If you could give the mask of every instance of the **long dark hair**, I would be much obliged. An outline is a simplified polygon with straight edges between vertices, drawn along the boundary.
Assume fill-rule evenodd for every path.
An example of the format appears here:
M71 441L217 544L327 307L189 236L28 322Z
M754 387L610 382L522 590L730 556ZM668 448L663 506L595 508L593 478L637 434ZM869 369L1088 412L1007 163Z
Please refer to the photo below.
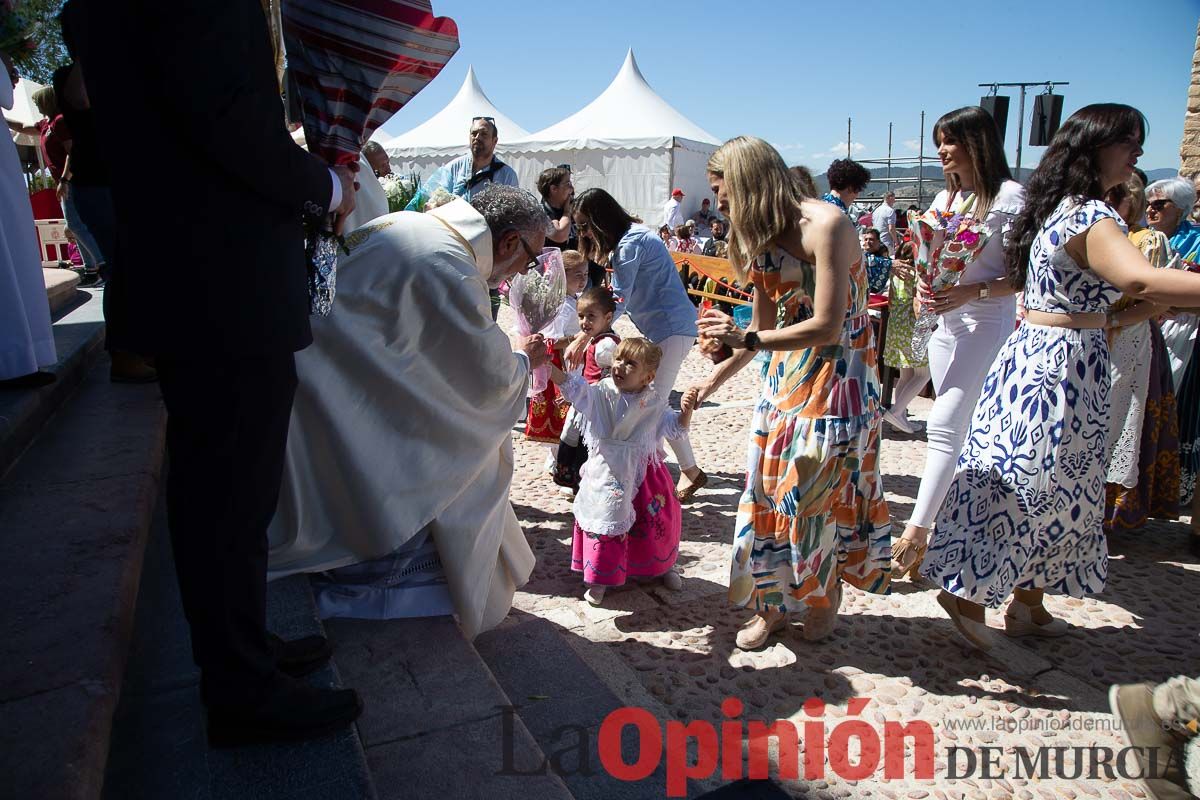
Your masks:
M1099 157L1101 149L1131 138L1144 142L1147 121L1139 110L1127 105L1105 103L1086 106L1073 114L1057 132L1027 184L1024 208L1014 219L1005 252L1009 282L1016 291L1024 289L1031 247L1043 225L1064 198L1101 199L1104 194Z
M968 151L973 163L972 183L976 198L973 215L981 220L986 216L1004 181L1012 179L995 121L988 113L978 106L966 106L947 113L934 124L932 135L935 148L940 146L940 139L947 137L953 138ZM960 176L951 173L946 175L946 186L951 197L962 188Z
M591 234L588 240L581 239L581 246L586 241L585 255L592 260L602 263L602 259L615 248L618 242L638 219L629 213L605 190L598 188L590 188L578 195L574 202L574 210L586 216L590 224Z

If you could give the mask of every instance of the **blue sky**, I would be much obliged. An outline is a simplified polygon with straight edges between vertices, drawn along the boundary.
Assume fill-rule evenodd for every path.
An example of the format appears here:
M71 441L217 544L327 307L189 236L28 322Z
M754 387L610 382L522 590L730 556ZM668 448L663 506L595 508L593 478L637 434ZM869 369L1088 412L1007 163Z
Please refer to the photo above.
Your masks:
M677 109L721 140L747 132L773 141L790 163L804 163L821 173L831 159L846 154L846 117L853 118L852 149L856 158L886 157L888 122L894 122L893 155L915 155L922 109L927 113L926 144L932 124L944 112L980 101L978 83L1047 80L1071 82L1056 91L1065 97L1064 116L1089 103L1111 101L1133 104L1148 117L1150 132L1140 166L1149 169L1177 166L1200 0L1148 0L1138 3L1103 0L1007 0L999 3L760 0L674 2L614 0L433 0L434 11L459 23L461 48L438 77L383 128L396 135L430 118L454 95L472 63L488 97L505 113L534 133L584 107L610 83L630 46L649 84ZM1006 146L1010 163L1015 166L1017 97L1013 89ZM1045 149L1025 146L1022 163L1030 167ZM1026 116L1032 115L1032 95L1027 96Z

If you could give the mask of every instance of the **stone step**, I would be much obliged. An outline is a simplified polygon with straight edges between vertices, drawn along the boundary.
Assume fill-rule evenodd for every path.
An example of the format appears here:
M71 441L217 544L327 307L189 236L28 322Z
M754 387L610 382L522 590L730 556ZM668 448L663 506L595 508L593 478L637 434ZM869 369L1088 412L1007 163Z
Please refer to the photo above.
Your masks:
M43 276L52 315L60 311L75 301L76 288L80 281L80 276L74 271L69 269L53 268L51 269L43 269Z
M199 673L191 658L189 635L180 602L165 519L165 504L160 500L146 558L145 577L139 599L133 646L125 679L125 686L113 726L113 741L104 787L105 798L193 798L197 800L247 800L263 798L319 798L331 800L361 800L375 797L358 732L351 726L330 736L298 744L211 750L207 746L204 714L198 691ZM323 633L306 576L297 576L268 584L268 627L286 639ZM333 687L342 685L336 668L332 663L307 678L314 685Z
M506 711L512 704L474 647L465 639L455 621L449 617L379 621L335 619L324 622L335 649L335 660L347 685L358 690L366 706L358 726L380 800L435 800L476 797L492 800L571 800L572 794L554 774L510 775L533 770L545 761L544 753L521 719Z
M104 337L104 324L101 306L103 290L86 290L72 289L73 293L53 315L53 329L58 362L48 369L59 377L54 383L35 389L0 389L0 478L9 470L46 424L78 388L101 349Z
M550 754L571 794L578 800L632 800L667 796L664 764L643 780L628 783L611 776L601 765L598 755L599 729L605 718L612 712L627 705L569 644L565 637L576 635L541 617L514 611L501 626L480 636L474 645L506 694L511 698L521 719L543 751ZM637 763L640 743L630 728L622 738L622 756L625 764ZM580 750L587 751L587 763L581 763ZM658 708L646 709L661 719Z
M156 386L115 386L108 381L107 361L81 375L89 349L98 344L98 328L90 321L56 324L56 338L76 344L61 351L70 364L60 381L30 399L39 408L24 411L16 426L23 431L45 419L65 398L71 383L83 385L0 481L0 587L6 606L0 625L0 762L11 797L94 798L100 795L111 730L127 656L145 544L161 473L165 416ZM13 454L12 429L11 419L3 438L7 454Z

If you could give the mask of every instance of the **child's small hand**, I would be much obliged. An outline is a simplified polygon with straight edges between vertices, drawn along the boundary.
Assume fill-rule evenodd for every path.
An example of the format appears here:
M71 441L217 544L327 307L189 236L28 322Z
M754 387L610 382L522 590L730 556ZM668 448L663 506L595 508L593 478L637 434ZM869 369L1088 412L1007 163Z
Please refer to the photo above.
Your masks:
M693 386L686 390L681 399L681 412L690 414L699 404L699 387Z
M717 338L701 335L698 338L698 348L703 355L710 356L718 352L722 349L723 343Z
M546 364L549 360L545 339L540 333L518 339L516 343L518 351L525 353L529 360L531 369L536 369Z
M574 368L582 366L584 362L588 345L590 342L590 337L581 332L569 344L564 353L564 359L569 367Z

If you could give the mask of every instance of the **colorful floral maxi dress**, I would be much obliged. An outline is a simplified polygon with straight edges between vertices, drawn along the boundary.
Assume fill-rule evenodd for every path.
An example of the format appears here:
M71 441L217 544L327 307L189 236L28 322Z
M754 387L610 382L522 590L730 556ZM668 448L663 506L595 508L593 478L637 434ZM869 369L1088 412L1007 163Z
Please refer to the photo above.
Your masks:
M875 344L867 310L866 273L860 260L851 267L850 297L840 342L833 346L770 353L761 398L753 417L749 447L747 483L737 512L729 594L732 603L762 611L769 608L793 611L809 606L828 606L826 594L836 577L867 591L886 592L890 575L890 516L877 470L880 403ZM777 249L758 258L750 276L764 300L781 305L782 323L791 324L804 317L814 289L813 266Z
M1103 590L1107 572L1107 549L1103 529L1106 465L1100 454L1106 453L1110 386L1108 349L1104 330L1041 326L1025 321L1007 340L993 362L974 412L949 492L938 515L934 537L921 572L958 597L996 608L1017 588L1037 588L1078 597ZM1065 249L1069 240L1103 219L1113 219L1124 230L1124 223L1116 212L1101 201L1066 198L1049 217L1032 245L1024 295L1026 309L1054 313L1103 313L1122 296L1120 290L1076 264Z

